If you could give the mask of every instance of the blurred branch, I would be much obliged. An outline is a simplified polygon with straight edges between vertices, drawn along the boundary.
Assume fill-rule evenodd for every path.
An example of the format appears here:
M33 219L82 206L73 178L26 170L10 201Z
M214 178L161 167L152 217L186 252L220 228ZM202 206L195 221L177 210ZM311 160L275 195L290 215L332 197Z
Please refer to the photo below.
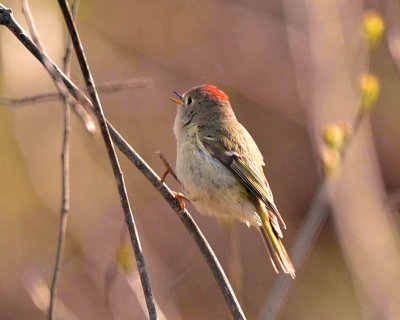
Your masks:
M293 263L296 269L300 270L318 234L325 222L329 214L328 205L328 201L327 184L330 176L325 175L323 179L316 188L313 199L299 230L293 242L293 246L290 251L290 255ZM268 320L276 318L287 297L293 283L290 278L280 275L275 281L271 291L265 300L264 305L258 319ZM353 134L347 139L339 152L342 166L346 156L347 152L359 130L362 123L366 118L367 113L360 111L353 123Z
M330 148L344 144L337 157L337 167L331 165L331 169L346 169L346 174L337 179L329 179L326 175L318 188L311 207L295 240L292 256L296 267L300 267L298 263L302 264L318 232L322 226L328 214L328 199L333 207L337 233L354 279L361 284L362 295L368 296L368 303L360 302L363 307L371 308L374 318L398 318L398 309L393 302L398 300L398 288L395 284L398 277L398 255L396 241L387 212L383 210L380 196L382 191L378 171L375 176L376 183L371 179L372 171L377 171L373 157L374 151L368 153L368 138L360 127L371 111L379 94L379 81L370 74L364 74L360 82L361 92L361 103L358 109L358 114L353 123L353 133L343 140L336 139L347 135L335 135L324 136L326 146L330 144ZM314 88L311 101L312 125L318 128L335 109L355 107L353 95L343 93L351 91L345 78L349 75L345 63L340 59L332 66L327 67L326 62L336 58L345 51L342 37L346 32L340 33L341 29L336 27L341 23L335 1L330 1L331 5L304 2L309 12L310 39L314 62L313 69ZM262 319L274 319L283 303L292 284L279 277L263 310ZM364 36L370 50L375 49L384 31L384 22L373 12L367 12L364 16ZM343 161L352 142L357 135L359 136L356 150L346 162ZM332 102L332 98L337 96L339 91L342 98ZM292 43L291 53L293 58L296 49ZM320 140L320 136L312 134L313 139ZM290 10L290 0L287 5L287 10ZM359 167L359 161L363 161L363 165ZM320 108L327 105L331 108ZM378 249L385 247L384 251ZM349 162L353 167L349 168Z
M107 122L112 138L115 143L118 147L159 192L175 212L190 234L203 255L212 272L233 315L234 319L246 319L227 278L218 260L209 244L189 213L186 209L182 210L179 202L167 185L161 182L159 177L153 170L123 138L115 128L111 126L110 122ZM38 48L33 43L18 24L14 20L11 14L11 10L5 7L0 2L0 23L9 28L27 49L43 64L42 57ZM69 90L70 94L78 100L91 105L91 103L72 81L61 72L53 62L51 62L54 66ZM44 53L43 58L51 61Z
M59 92L63 96L68 96L68 99L71 99L70 103L73 105L75 111L84 123L87 130L93 134L96 130L96 125L93 118L93 113L90 105L86 97L82 93L76 92L74 98L80 101L80 105L70 98L68 92L70 84L69 82L62 84L62 80L66 77L62 72L46 54L38 48L38 47L30 38L29 36L13 18L12 14L12 10L7 8L0 3L0 25L6 26L29 51L41 62L53 79Z
M109 158L111 163L120 197L125 219L129 232L134 252L136 258L136 262L141 281L150 320L157 319L157 314L146 268L143 254L138 233L130 205L123 176L106 121L93 78L88 65L82 44L79 37L70 9L66 0L59 0L59 5L65 20L74 48L86 85L95 114L98 121Z
M390 193L388 197L389 203L397 210L399 210L400 208L400 189L396 191Z
M290 255L294 264L296 269L300 270L302 266L330 212L328 205L329 200L328 195L328 184L332 173L336 174L337 172L344 163L349 148L359 132L362 124L368 117L379 93L379 84L374 76L366 73L361 80L361 94L360 105L358 109L358 113L353 121L351 126L346 126L349 131L345 132L345 126L333 125L335 130L331 130L330 134L324 142L328 145L331 143L327 151L332 152L329 156L334 155L334 159L327 159L322 156L324 168L324 176L317 186L313 199L300 228L295 237L293 246L290 251ZM292 286L293 282L289 278L279 275L274 284L269 294L266 298L258 319L275 319L284 303Z
M386 35L389 52L392 59L396 67L397 72L400 76L400 5L398 1L392 0L385 0L382 5L385 15L387 22L387 28Z
M113 93L121 91L147 87L151 84L151 80L147 78L132 78L128 79L115 81L109 81L99 84L97 88L98 93ZM17 98L0 97L0 104L20 106L36 103L42 103L62 99L63 97L62 95L56 92L49 92L42 94ZM80 90L84 90L81 87Z
M54 305L56 297L57 281L60 272L62 256L64 244L67 218L67 214L69 207L69 166L68 162L69 154L69 117L68 92L63 84L59 79L55 79L54 82L58 91L59 95L63 98L65 107L65 112L64 110L65 117L63 141L61 160L62 162L62 202L60 216L60 221L58 237L58 241L56 259L49 298L48 317L50 320L54 318ZM32 38L36 45L44 52L44 47L40 40L36 26L31 13L28 0L22 0L22 11L25 17ZM54 67L50 64L46 64L45 66L49 73L55 74Z
M48 312L49 306L49 301L50 291L47 285L45 280L37 273L33 270L28 270L23 274L22 281L24 286L26 290L34 304L39 310L45 314ZM78 317L68 308L66 306L63 301L56 297L57 306L58 306L56 314L58 320L78 320Z
M124 279L127 283L132 291L135 295L143 312L146 313L146 303L141 293L140 282L140 278L135 270L130 258L131 254L126 239L127 237L126 228L123 228L120 233L120 238L116 248L115 249L115 253L106 270L105 275L104 293L106 302L112 313L113 312L112 303L112 289L117 279L118 275L122 274ZM155 303L158 315L158 320L166 320L167 318L160 307L155 300Z

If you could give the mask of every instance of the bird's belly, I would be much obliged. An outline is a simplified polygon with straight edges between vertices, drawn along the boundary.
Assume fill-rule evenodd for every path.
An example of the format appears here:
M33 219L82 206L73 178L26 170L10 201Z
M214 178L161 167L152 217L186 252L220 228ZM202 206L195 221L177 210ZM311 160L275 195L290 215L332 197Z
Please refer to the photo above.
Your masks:
M180 148L178 149L176 174L183 184L185 194L191 201L198 211L204 214L215 216L225 219L238 219L246 223L253 225L258 225L255 214L255 209L246 189L237 179L230 170L225 167L220 161L212 157L209 153L202 150L195 145L182 143Z

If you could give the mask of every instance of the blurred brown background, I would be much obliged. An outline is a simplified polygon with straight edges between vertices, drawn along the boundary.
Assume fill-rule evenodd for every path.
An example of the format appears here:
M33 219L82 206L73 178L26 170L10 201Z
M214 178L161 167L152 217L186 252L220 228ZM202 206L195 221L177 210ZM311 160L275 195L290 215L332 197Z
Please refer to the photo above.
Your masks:
M171 162L175 162L175 142L172 131L176 108L168 99L172 90L183 92L195 85L209 83L217 85L227 93L239 119L249 130L266 158L266 170L276 201L288 225L284 243L289 249L312 199L321 173L318 154L321 145L320 128L329 122L353 120L358 109L359 96L358 79L369 68L381 81L381 96L371 116L363 126L348 155L349 161L330 189L333 213L322 229L290 292L278 319L395 319L400 302L395 279L399 275L398 214L390 200L400 192L400 105L399 77L385 41L370 55L360 30L363 13L368 9L376 9L386 15L389 4L397 1L267 1L125 1L81 0L78 27L96 83L139 77L150 77L154 83L146 88L100 95L106 116L126 139L160 175L164 168L154 151L161 150ZM0 319L42 319L46 293L38 278L49 284L55 254L60 202L60 155L62 132L62 109L59 101L25 106L0 106ZM71 209L69 215L67 243L59 288L58 312L67 319L145 319L145 314L127 280L135 276L135 268L129 277L116 267L124 225L122 212L111 168L100 137L91 138L73 114L71 140ZM120 156L135 219L137 223L154 295L167 319L226 319L228 315L224 300L201 254L174 213L136 168ZM0 30L0 96L21 97L55 90L47 72L3 26ZM237 225L243 274L243 288L240 300L248 319L256 319L276 278L257 232L242 225ZM43 42L50 56L60 65L65 43L64 25L56 1L31 0L30 4ZM225 268L226 238L224 228L211 218L201 216L188 206ZM1 2L13 9L16 19L26 28L19 0ZM73 59L72 78L76 84L83 84L77 64ZM367 261L371 273L362 274ZM374 284L375 271L383 271ZM167 181L176 190L177 186L169 177ZM366 254L353 260L358 251ZM141 299L139 285L133 283ZM375 220L382 223L377 230Z

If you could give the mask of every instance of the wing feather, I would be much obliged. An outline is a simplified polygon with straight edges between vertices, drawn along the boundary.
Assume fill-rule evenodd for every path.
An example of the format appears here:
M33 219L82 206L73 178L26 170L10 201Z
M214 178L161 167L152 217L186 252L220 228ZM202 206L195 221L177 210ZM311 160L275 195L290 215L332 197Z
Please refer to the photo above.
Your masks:
M244 156L227 149L223 142L212 137L204 136L201 141L205 147L211 154L217 158L229 169L234 173L249 191L263 202L270 213L271 222L275 227L274 229L278 232L280 237L282 237L279 226L279 222L282 227L286 229L286 226L276 206L273 201L272 194L264 176L260 172L256 165L251 160Z

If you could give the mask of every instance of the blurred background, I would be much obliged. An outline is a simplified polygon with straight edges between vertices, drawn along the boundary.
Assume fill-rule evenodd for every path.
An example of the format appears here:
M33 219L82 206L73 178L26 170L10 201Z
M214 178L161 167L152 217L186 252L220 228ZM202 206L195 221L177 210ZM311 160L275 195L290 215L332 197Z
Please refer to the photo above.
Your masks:
M173 90L184 92L193 86L205 83L215 84L227 93L239 120L251 133L265 157L266 171L276 202L288 225L284 241L289 251L311 204L324 171L328 167L330 214L314 241L277 317L281 319L400 319L400 255L399 251L400 157L400 82L396 59L399 52L400 6L396 0L374 1L237 0L191 1L126 1L80 0L78 27L96 84L142 77L152 81L138 88L100 95L107 118L160 176L165 168L155 152L159 150L174 164L176 147L172 129L176 107L168 98ZM47 310L48 292L55 256L61 199L61 175L60 156L63 128L62 102L54 101L23 105L0 105L0 319L43 319ZM143 299L125 226L114 177L100 135L91 137L74 113L72 119L70 172L71 176L71 205L68 221L67 241L58 292L57 319L145 319L146 311L140 303ZM194 242L173 211L136 168L121 155L120 159L143 248L153 292L160 309L167 319L228 319L228 309L211 273ZM262 311L277 278L257 232L239 223L230 232L213 218L201 216L189 205L189 209L225 268L229 270L227 252L229 233L234 232L239 254L239 280L235 282L240 302L248 319L264 319ZM17 98L55 91L54 85L44 69L5 27L0 27L0 93L2 97ZM380 96L370 115L365 113L360 129L355 131L343 165L336 152L320 159L327 149L322 133L328 124L352 123L359 112L362 93L358 79L367 72L374 74ZM56 1L31 0L30 5L42 41L53 60L61 66L65 43L64 23ZM370 9L383 18L371 27L386 29L373 45L362 27ZM19 0L1 2L12 9L18 22L27 29ZM74 56L70 77L77 85L84 85ZM169 177L166 182L177 191L178 185Z

